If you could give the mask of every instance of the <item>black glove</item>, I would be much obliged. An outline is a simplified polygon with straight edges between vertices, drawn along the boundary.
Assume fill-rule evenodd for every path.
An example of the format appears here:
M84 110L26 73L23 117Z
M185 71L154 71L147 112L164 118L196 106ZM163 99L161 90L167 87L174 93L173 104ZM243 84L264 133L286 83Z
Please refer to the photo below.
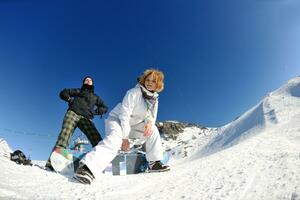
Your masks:
M96 112L97 114L102 116L103 114L107 113L107 108L105 107L98 107L96 110Z
M74 100L74 98L69 97L67 101L69 106L72 105L72 104Z

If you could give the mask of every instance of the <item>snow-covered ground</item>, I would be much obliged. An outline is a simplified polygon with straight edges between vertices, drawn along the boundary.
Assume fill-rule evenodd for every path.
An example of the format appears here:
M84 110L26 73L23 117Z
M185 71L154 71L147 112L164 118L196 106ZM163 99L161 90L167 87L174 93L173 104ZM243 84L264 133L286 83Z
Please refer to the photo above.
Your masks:
M10 153L12 153L12 151L8 144L7 143L4 139L0 138L0 157L3 157L10 158Z
M124 199L149 199L219 199L232 200L236 199L263 200L285 199L290 200L300 199L300 77L296 77L277 90L269 94L258 104L234 121L222 127L215 129L210 129L205 134L195 127L186 128L176 141L164 141L164 147L171 149L173 156L170 162L171 171L162 173L142 174L122 176L114 176L103 174L102 178L89 185L84 185L74 182L72 178L43 170L37 167L23 166L15 164L3 156L4 142L0 143L0 199Z

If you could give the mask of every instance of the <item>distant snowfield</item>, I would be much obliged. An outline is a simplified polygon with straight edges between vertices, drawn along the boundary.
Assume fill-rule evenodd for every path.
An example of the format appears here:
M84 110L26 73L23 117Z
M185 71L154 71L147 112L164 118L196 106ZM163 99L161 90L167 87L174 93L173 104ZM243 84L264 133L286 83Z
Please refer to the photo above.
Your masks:
M246 199L253 200L257 199L269 200L279 199L293 200L300 199L300 77L296 77L280 88L267 96L255 106L234 121L222 127L210 130L204 134L201 130L195 127L187 128L176 141L163 141L165 147L172 150L173 156L170 162L171 171L162 173L142 174L122 176L113 176L105 174L91 185L84 185L77 183L70 177L65 177L61 175L43 170L37 167L21 166L9 161L2 153L4 144L0 142L0 199L107 199L112 200L117 199L146 200L169 199L216 199L229 200L238 199L242 200Z

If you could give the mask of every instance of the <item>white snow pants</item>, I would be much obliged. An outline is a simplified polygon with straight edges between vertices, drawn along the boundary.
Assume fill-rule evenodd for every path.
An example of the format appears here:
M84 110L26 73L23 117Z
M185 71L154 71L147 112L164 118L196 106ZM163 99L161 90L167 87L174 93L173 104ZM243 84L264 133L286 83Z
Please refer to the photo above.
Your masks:
M85 156L81 161L91 170L96 179L100 177L103 171L115 157L120 149L122 144L122 129L119 120L115 118L110 117L105 120L105 127L106 137L101 141L88 153ZM149 161L157 161L163 159L163 151L159 132L156 126L153 126L151 136L147 137L143 136L143 130L140 132L135 131L131 131L129 138L137 138L144 142L146 147L146 159Z

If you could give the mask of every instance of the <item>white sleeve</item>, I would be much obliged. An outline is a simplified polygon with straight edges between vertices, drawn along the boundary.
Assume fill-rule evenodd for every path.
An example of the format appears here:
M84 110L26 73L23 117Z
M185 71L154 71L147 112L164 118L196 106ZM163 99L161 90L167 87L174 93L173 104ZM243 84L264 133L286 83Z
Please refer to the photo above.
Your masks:
M129 90L123 99L120 110L119 119L120 120L123 134L123 138L128 138L131 129L130 124L130 120L135 104L137 96L134 90Z

